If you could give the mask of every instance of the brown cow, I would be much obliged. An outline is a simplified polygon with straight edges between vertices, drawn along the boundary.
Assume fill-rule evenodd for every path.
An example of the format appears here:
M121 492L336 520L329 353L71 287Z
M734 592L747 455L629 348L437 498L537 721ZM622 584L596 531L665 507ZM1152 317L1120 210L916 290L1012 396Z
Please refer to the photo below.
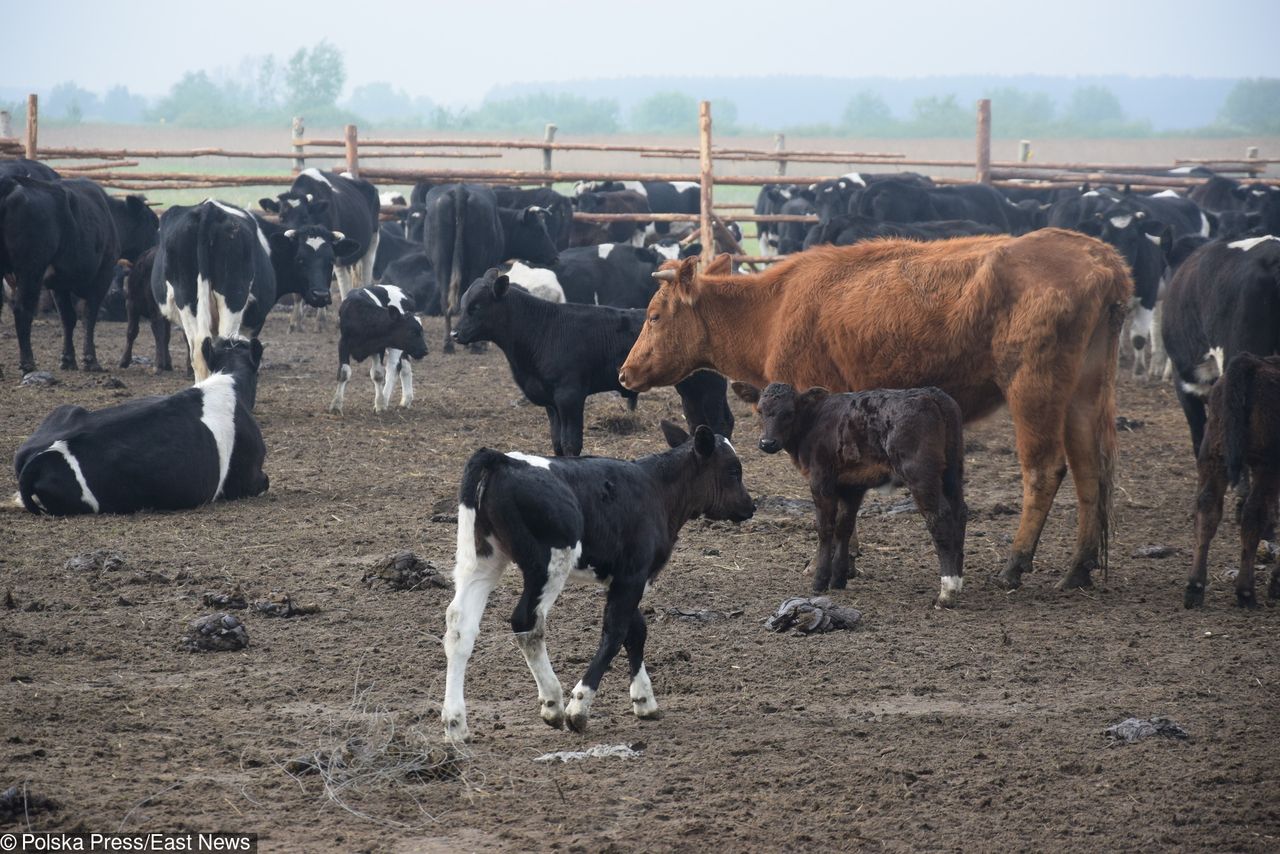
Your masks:
M772 454L785 449L798 469L808 478L816 510L819 544L813 584L814 592L846 587L848 575L858 575L852 561L857 552L856 525L857 513L867 490L899 484L906 486L926 523L940 560L940 591L936 605L950 608L963 587L963 553L967 510L963 496L963 441L961 412L954 401L938 389L880 390L834 395L821 387L798 393L792 386L774 382L763 390L737 381L732 387L739 397L754 406L762 421L761 451Z
M1214 384L1209 396L1206 429L1198 457L1199 486L1196 503L1196 548L1184 598L1186 608L1203 606L1209 548L1221 519L1226 486L1239 487L1248 468L1247 489L1240 516L1241 558L1236 583L1237 604L1241 607L1256 607L1254 569L1258 546L1267 528L1275 523L1280 487L1280 356L1262 358L1243 352L1231 360L1222 379ZM1267 598L1280 599L1280 563L1271 571Z
M1012 590L1029 569L1052 502L1070 464L1079 502L1077 548L1062 589L1091 585L1091 569L1105 565L1115 455L1114 394L1119 331L1134 289L1126 264L1112 248L1086 235L1059 229L1043 229L1021 237L987 236L928 243L884 239L845 247L816 247L777 264L759 275L696 274L695 261L669 262L656 274L664 284L650 301L648 319L621 372L620 383L636 392L673 383L703 367L761 387L776 380L804 388L820 386L836 391L937 386L957 401L967 422L980 418L1006 402L1012 414L1023 479L1023 510L1012 553L997 582Z

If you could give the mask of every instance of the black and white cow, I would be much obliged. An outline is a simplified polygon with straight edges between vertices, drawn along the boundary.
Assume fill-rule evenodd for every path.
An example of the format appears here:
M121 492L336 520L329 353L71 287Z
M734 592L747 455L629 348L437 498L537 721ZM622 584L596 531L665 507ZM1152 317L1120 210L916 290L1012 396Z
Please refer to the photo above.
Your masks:
M551 268L530 266L519 260L502 263L498 268L501 273L508 276L511 282L520 286L529 293L541 299L555 303L564 303L566 300L564 291L555 270Z
M631 710L642 720L661 717L643 659L648 627L639 607L643 594L669 559L682 525L694 517L741 522L752 517L755 506L743 483L741 464L728 440L701 426L692 435L666 421L662 428L670 450L631 461L595 457L550 459L516 452L505 454L485 448L472 455L463 472L459 501L454 597L447 610L444 646L448 664L442 718L447 738L457 743L470 740L464 693L465 674L488 598L509 564L516 563L523 577L523 591L511 619L512 630L537 684L540 716L551 727L585 731L599 683L618 652L625 646L629 662ZM602 635L596 652L565 706L563 690L552 668L545 644L546 618L569 577L576 573L607 585Z
M314 307L328 305L331 299L329 286L336 255L352 250L354 241L323 226L312 225L287 228L257 218L239 208L210 199L193 206L170 206L161 218L159 247L150 282L156 302L168 320L183 327L197 380L206 378L209 373L200 356L203 340L212 337L230 338L239 335L242 326L256 338L278 297L292 292Z
M266 198L260 200L261 207L268 212L279 214L281 225L290 228L312 225L322 226L351 240L349 248L337 256L334 267L342 299L352 289L374 281L373 271L379 243L379 217L381 205L377 188L368 181L341 174L309 168L297 175L288 191L274 199Z
M957 237L1000 233L996 227L965 220L946 220L911 223L885 222L861 215L846 214L838 216L810 228L804 240L803 248L821 244L852 245L863 241L880 238L901 238L925 241L945 240Z
M477 184L447 184L432 187L425 195L426 219L426 250L437 279L445 321L444 352L453 352L453 340L451 335L452 315L457 312L460 297L467 284L484 275L485 271L510 258L546 266L554 265L559 254L547 231L545 213L534 207L517 211L500 208L493 189Z
M25 373L36 369L31 342L31 327L38 308L42 283L54 295L63 327L62 369L75 370L76 360L73 335L77 320L76 301L85 301L83 367L87 370L103 370L97 361L94 334L100 306L110 286L119 251L119 241L107 196L97 184L85 179L60 179L51 181L25 177L0 177L0 280L12 276L15 288L14 313L19 349L19 367Z
M342 414L346 385L351 375L350 360L360 361L372 357L370 375L374 388L376 413L388 409L392 389L398 376L401 386L401 407L410 408L414 395L411 366L404 356L419 360L428 352L421 321L416 317L414 301L401 289L391 285L372 285L352 291L339 307L338 383L329 411Z
M425 251L417 251L392 262L384 271L379 283L395 285L400 288L412 299L420 314L439 317L442 313L442 298L438 289L438 285L430 259Z
M257 340L203 340L202 359L213 372L194 387L166 396L142 398L94 412L70 404L55 409L20 447L15 458L21 504L31 513L63 516L92 513L131 513L146 509L165 510L191 509L221 499L229 500L259 495L268 489L268 477L262 470L266 449L252 411L263 347Z
M761 187L754 205L754 215L775 215L781 213L782 206L799 190L795 184L766 184ZM778 223L770 222L759 222L756 226L756 231L759 254L763 256L774 256L778 254Z
M1169 287L1162 322L1164 343L1175 372L1175 389L1189 425L1194 453L1198 455L1205 430L1205 401L1213 385L1236 354L1249 353L1262 357L1280 354L1280 237L1267 236L1229 242L1214 241L1199 248L1180 266Z
M118 366L125 369L133 363L133 350L142 318L149 321L155 345L155 355L153 365L156 372L173 370L169 348L172 326L158 306L151 284L154 262L159 248L153 247L147 251L125 270L121 285L125 300L127 327L125 347Z
M586 212L592 209L582 207L581 200L583 196L592 193L633 193L644 199L645 205L641 212L662 213L697 214L701 211L701 198L700 185L696 182L642 181L598 181L594 182L579 182L574 188L575 196L579 202L579 210ZM687 233L693 230L694 223L669 223L660 222L644 224L644 237L636 240L636 245L643 245L648 240ZM627 236L618 236L611 233L609 242L627 242ZM587 245L581 241L573 245ZM616 212L603 210L597 212Z
M572 227L570 247L579 247L609 243L630 243L639 246L644 245L646 230L652 224L641 221L621 221L598 223L575 220ZM647 197L642 193L631 190L600 190L580 193L575 199L577 211L584 214L651 214Z
M651 275L667 257L658 243L645 248L627 244L605 243L597 246L573 247L561 253L554 270L568 302L611 306L619 308L645 308L657 287Z
M547 231L558 251L569 248L573 222L574 207L571 199L547 187L525 188L496 185L493 189L500 207L513 210L521 210L532 207L545 211Z

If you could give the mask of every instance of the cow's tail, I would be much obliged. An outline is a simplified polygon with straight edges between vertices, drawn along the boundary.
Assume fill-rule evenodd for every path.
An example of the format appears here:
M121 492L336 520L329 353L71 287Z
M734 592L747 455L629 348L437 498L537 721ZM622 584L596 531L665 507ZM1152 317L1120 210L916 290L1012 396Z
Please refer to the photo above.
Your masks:
M216 204L206 203L202 207L196 238L196 340L190 341L194 372L198 381L208 378L209 372L202 351L203 343L206 338L222 336L229 337L238 333L238 325L230 318L221 317L219 303L214 297L215 293L226 294L237 276L243 276L252 269L251 248L245 238L247 229L233 221L233 216ZM235 307L227 306L234 313Z
M452 191L454 206L454 223L453 247L448 287L448 313L453 315L457 312L462 289L462 282L464 266L464 236L468 203L468 194L465 186L459 184Z
M1114 522L1114 499L1118 449L1116 422L1116 392L1120 338L1132 291L1132 283L1123 261L1115 257L1116 267L1111 274L1114 296L1103 307L1103 315L1100 319L1106 336L1102 368L1103 374L1099 389L1095 411L1094 430L1098 446L1096 522L1098 531L1098 561L1103 573L1104 584L1108 579L1110 538Z
M493 470L502 465L510 462L510 458L501 452L486 448L481 448L472 455L465 466L459 492L459 506L475 511L479 508L486 482Z
M1250 420L1253 398L1254 376L1260 361L1252 354L1242 353L1232 359L1222 379L1224 403L1221 430L1227 477L1229 486L1236 487L1243 476L1248 448Z

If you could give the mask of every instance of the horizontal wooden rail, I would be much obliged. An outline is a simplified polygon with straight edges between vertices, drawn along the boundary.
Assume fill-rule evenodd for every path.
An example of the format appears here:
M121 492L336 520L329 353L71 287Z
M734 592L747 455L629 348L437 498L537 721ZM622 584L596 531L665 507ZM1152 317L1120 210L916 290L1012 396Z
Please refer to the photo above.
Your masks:
M699 151L696 147L646 145L625 143L584 143L525 140L511 140L410 139L404 140L376 139L360 139L359 147L435 147L439 146L526 149L562 151L631 152L699 157ZM905 157L898 153L852 152L766 152L762 149L725 147L712 149L713 156L769 154L768 160L789 159L800 159L799 154L835 154L857 158L892 159ZM338 148L344 146L344 139L306 139L299 144L309 147Z
M698 214L660 213L589 213L575 212L573 218L578 221L603 223L618 222L697 222L701 219ZM815 223L819 221L818 215L756 214L746 214L735 216L727 216L727 220L737 222L782 222Z

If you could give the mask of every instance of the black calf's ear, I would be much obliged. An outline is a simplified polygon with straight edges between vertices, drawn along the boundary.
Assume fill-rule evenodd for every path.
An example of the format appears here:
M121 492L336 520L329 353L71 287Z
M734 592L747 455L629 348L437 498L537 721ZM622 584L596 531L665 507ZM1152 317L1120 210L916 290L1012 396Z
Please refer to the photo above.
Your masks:
M669 447L675 448L685 443L689 438L689 434L681 427L673 422L663 419L660 426Z
M820 402L829 396L829 390L823 387L812 387L804 392L800 397L800 402L807 404L812 404Z
M760 390L751 384L739 381L735 381L731 383L731 387L734 392L740 399L749 404L754 405L758 403L760 398Z
M212 362L214 354L214 338L210 337L203 339L201 346L201 353L206 365L212 368Z
M696 428L694 435L694 445L695 451L699 456L706 457L710 457L714 452L716 444L716 437L714 432L706 425L701 425Z
M271 234L268 238L268 244L272 252L284 258L292 257L295 253L295 241L281 232Z
M259 200L260 207L265 211L272 213L278 213L280 209L278 201L272 198L263 198Z
M335 255L339 257L345 257L357 254L361 248L361 244L357 241L353 239L345 237L334 242L332 246Z
M492 289L495 297L501 298L508 292L510 281L507 275L503 274L496 277L493 283Z

